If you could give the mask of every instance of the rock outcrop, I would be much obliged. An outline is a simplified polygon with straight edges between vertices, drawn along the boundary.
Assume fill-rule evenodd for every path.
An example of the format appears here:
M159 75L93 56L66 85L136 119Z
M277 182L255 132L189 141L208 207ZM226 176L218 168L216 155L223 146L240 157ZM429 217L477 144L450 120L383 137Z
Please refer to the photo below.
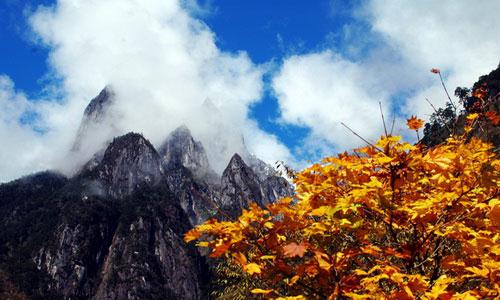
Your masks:
M240 155L235 154L229 163L228 167L224 170L221 181L221 196L219 200L219 205L222 211L229 215L230 218L235 218L240 215L243 208L248 208L250 202L254 202L263 207L279 198L287 196L291 196L293 192L292 188L284 178L279 179L274 175L266 177L263 176L259 177L243 160Z
M163 180L163 172L161 159L152 144L139 134L133 133L129 133L125 135L114 139L112 143L107 148L99 164L89 175L89 176L101 181L108 187L110 196L115 197L122 197L128 195L133 191L143 185L156 186Z

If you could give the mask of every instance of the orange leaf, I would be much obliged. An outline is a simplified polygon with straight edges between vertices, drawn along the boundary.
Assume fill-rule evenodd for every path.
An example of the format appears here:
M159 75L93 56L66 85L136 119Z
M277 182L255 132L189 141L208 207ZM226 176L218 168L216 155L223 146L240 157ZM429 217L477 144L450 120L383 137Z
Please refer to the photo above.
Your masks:
M489 111L485 113L486 116L494 126L500 125L500 115L496 114L494 111Z
M489 217L494 227L495 226L500 226L500 205L495 205L491 210L489 214Z
M237 252L232 254L233 258L242 266L244 266L247 262L246 256L240 252Z
M224 243L215 247L212 253L210 253L210 257L218 257L227 252L231 246L231 243Z
M307 275L312 277L316 276L319 272L316 266L311 264L312 265L308 265L305 269L305 271Z
M289 280L288 284L289 286L293 286L300 278L300 276L296 275L294 276Z
M321 269L323 269L327 271L329 271L332 265L327 261L329 261L329 257L327 254L317 251L315 251L315 257Z
M297 244L294 242L291 243L283 247L284 255L287 257L297 257L295 256L303 257L305 252L306 252L306 245L302 242L301 244Z
M424 123L425 122L421 119L419 119L415 116L413 116L409 119L407 119L407 125L410 130L417 130L422 127L423 127Z
M483 87L481 87L473 91L472 96L473 96L484 101L487 96L487 89Z
M194 229L189 231L184 235L184 240L187 244L188 243L195 240L199 239L201 237L201 233L198 231Z

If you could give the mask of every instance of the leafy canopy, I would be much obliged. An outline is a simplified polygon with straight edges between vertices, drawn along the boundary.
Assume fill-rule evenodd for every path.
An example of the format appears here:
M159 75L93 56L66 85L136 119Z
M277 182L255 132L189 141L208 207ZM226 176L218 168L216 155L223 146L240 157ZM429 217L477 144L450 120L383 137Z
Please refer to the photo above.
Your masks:
M246 292L257 297L284 299L415 299L492 299L499 297L500 257L500 202L499 198L500 176L500 162L492 151L490 145L474 137L451 137L444 143L428 150L421 144L413 145L403 142L397 136L384 136L375 144L328 158L298 173L295 179L296 193L295 198L285 198L264 208L254 204L235 221L219 221L212 219L185 234L186 242L197 240L197 246L210 248L210 257L224 258L225 262L238 267L242 277L254 279ZM416 118L409 125L414 130L421 126Z

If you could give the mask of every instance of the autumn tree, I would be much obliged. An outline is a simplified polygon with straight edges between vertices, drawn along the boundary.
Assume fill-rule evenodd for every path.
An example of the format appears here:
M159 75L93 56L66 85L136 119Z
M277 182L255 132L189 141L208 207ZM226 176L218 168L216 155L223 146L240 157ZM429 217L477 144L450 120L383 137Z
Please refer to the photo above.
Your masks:
M402 141L396 136L384 136L376 143L328 158L298 173L295 179L296 197L283 199L264 208L253 205L234 221L219 221L212 219L185 234L186 242L196 241L197 246L210 249L210 256L221 259L245 280L244 292L257 297L284 299L498 299L500 270L500 202L499 198L500 176L500 161L487 143L469 135L479 118L476 113L467 118L468 125L463 135L450 137L444 143L428 149L421 144L412 145ZM423 125L419 119L413 118L407 123L412 130L417 130Z

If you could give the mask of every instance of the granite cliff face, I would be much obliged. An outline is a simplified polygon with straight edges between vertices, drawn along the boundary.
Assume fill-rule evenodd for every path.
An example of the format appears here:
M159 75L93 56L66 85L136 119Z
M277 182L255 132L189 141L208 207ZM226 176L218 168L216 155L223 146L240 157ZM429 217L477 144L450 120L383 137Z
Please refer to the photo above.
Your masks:
M245 163L241 157L237 154L235 154L230 161L222 176L222 196L220 200L220 205L224 211L227 211L232 218L237 217L241 212L243 208L248 208L249 201L251 199L261 206L264 205L262 197L261 187L257 176Z
M284 178L274 175L264 176L262 172L260 176L250 167L243 160L240 155L235 154L230 161L222 176L221 183L221 196L218 203L221 210L228 214L231 219L235 218L241 214L243 209L248 208L250 202L254 202L262 207L282 197L288 196L292 196L293 192L292 188Z
M3 229L0 233L0 279L18 294L34 299L207 299L210 272L204 256L191 246L184 243L182 237L187 230L211 217L222 218L236 218L251 201L264 205L280 197L291 195L292 189L286 180L273 173L271 168L255 158L248 164L236 153L221 177L212 171L202 144L194 139L188 129L182 126L167 136L159 151L141 134L129 133L115 138L103 149L99 151L71 179L54 172L45 172L0 185L0 225ZM106 121L108 102L115 95L107 88L88 105L78 135L84 139L86 128ZM0 286L0 295L6 294Z
M110 196L117 198L129 195L136 189L144 185L155 186L159 184L162 180L164 175L159 155L149 141L140 135L135 133L129 133L125 135L114 139L112 143L107 148L99 165L91 172L90 176L102 182L108 189Z

